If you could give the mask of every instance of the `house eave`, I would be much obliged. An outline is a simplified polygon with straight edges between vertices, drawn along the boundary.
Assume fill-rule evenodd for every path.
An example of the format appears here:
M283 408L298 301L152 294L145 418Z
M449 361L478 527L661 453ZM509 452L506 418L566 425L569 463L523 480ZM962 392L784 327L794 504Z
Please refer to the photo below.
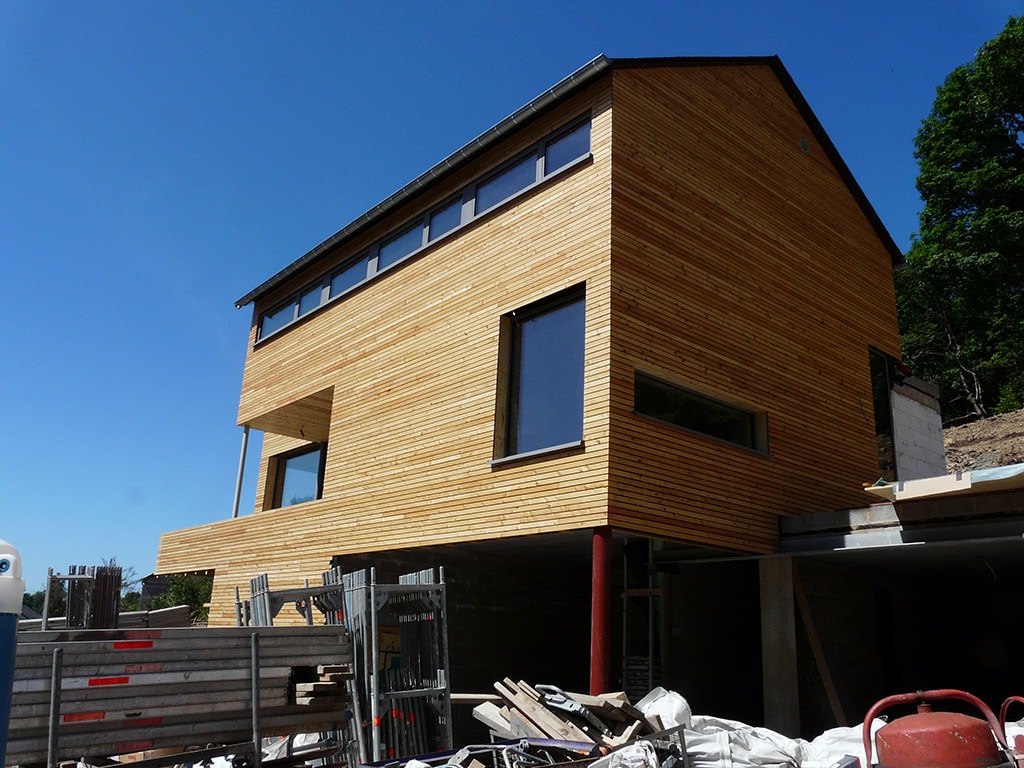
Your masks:
M386 217L428 186L469 162L554 105L582 89L613 68L638 68L676 66L727 66L766 65L772 68L861 208L889 254L894 268L903 264L903 255L781 61L778 56L723 57L611 58L602 54L598 56L395 192L236 301L234 306L241 308L263 297L361 231Z

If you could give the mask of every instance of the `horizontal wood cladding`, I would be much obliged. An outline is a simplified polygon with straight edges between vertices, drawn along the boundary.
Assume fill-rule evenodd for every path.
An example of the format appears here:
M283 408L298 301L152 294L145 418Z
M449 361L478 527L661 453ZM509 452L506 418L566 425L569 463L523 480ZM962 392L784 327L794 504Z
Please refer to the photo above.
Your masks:
M607 83L531 127L530 134L491 155L498 161L588 109L592 109L592 159L529 193L249 352L239 412L240 423L271 424L283 435L294 435L309 409L293 410L292 403L325 403L316 393L332 392L323 499L164 535L158 560L161 573L192 569L200 562L215 564L214 620L232 620L234 587L265 570L273 588L295 586L327 569L331 556L595 527L607 523L607 448L609 380L610 115ZM581 282L586 286L583 447L553 455L492 467L499 336L502 315ZM294 447L294 438L265 435L257 500L265 507L269 455Z
M771 552L777 545L776 516L864 504L860 485L877 475L868 364L868 345L899 355L890 256L834 166L768 66L617 69L613 83L613 185L610 524L667 538L748 551ZM743 449L633 414L633 377L635 369L768 416L768 455Z
M267 571L273 588L297 587L328 569L331 557L611 525L616 531L741 552L771 552L777 547L777 516L859 506L867 501L860 485L877 476L868 346L899 356L890 254L769 65L621 67L364 233L260 302L257 313L584 111L592 110L592 159L537 188L249 351L240 399L239 422L265 430L256 514L163 535L156 568L160 573L216 568L212 621L233 622L234 588ZM586 283L583 446L553 455L492 467L501 316L578 283ZM635 370L767 416L768 451L748 450L634 414L633 383ZM309 440L322 440L325 428L328 442L323 499L280 509L267 508L270 457Z

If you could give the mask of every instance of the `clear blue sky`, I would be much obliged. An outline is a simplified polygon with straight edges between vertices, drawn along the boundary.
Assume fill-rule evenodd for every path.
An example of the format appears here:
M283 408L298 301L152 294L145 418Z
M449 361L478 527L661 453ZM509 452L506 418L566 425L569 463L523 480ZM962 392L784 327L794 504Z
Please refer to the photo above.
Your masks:
M425 170L598 54L613 57L779 55L898 244L908 246L919 208L911 141L942 80L1023 9L1019 0L786 2L776 0L491 2L60 2L0 0L0 415L0 536L20 550L30 592L42 588L47 570L113 559L143 575L153 572L160 532L230 517L241 435L235 421L250 315L233 301ZM241 510L252 511L258 439L251 450Z

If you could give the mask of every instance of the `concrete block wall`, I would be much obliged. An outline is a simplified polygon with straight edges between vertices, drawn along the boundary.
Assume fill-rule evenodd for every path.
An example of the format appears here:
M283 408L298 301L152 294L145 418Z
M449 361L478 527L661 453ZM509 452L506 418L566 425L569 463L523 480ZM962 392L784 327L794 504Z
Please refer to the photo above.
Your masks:
M902 481L947 475L940 408L936 389L927 383L912 377L908 377L895 385L890 393L898 480Z

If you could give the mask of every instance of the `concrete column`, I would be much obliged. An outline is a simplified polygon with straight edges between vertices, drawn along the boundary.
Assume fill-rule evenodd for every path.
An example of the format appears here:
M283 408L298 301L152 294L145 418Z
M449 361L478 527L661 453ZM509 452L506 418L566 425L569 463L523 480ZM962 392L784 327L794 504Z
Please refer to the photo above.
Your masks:
M791 737L797 737L800 733L799 695L796 644L796 613L793 582L793 557L774 557L760 560L761 623L764 715L766 727Z

